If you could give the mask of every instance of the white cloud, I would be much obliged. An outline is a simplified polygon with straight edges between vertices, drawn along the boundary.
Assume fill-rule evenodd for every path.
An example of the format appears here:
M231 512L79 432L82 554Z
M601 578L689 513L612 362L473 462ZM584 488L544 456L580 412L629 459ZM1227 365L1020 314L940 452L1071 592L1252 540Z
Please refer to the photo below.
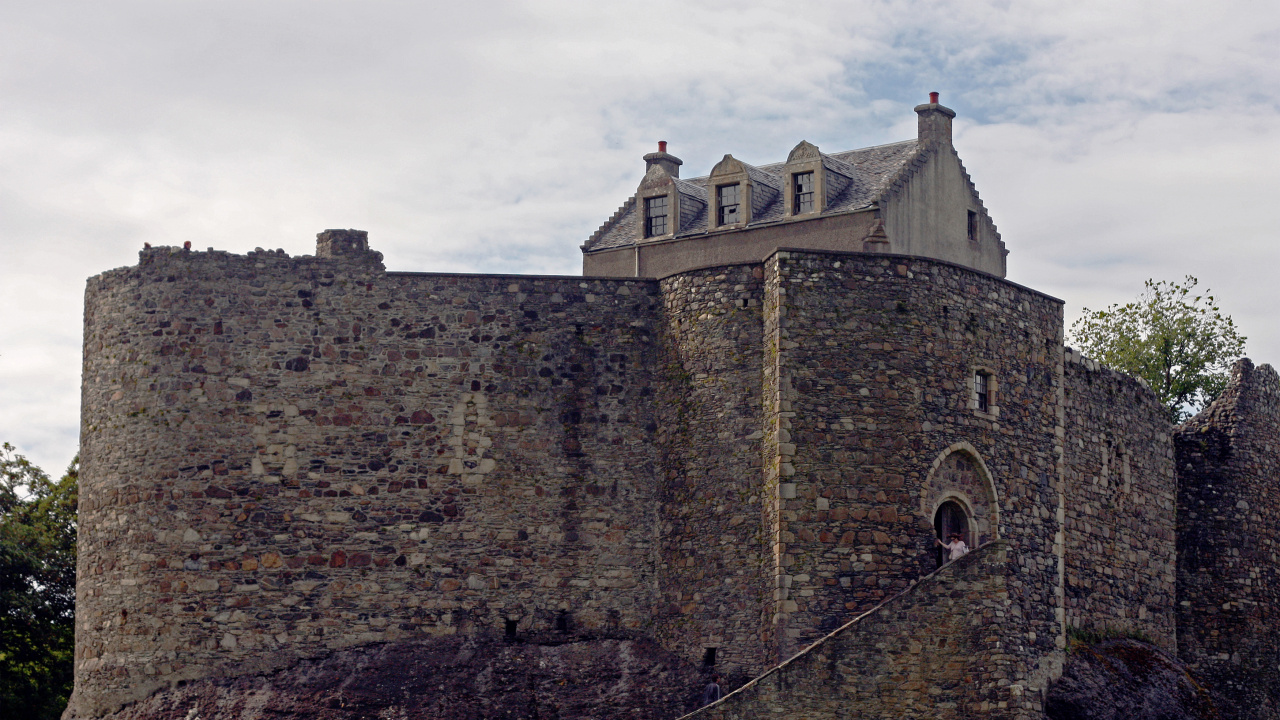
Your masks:
M1280 360L1280 335L1268 320L1276 187L1279 10L1266 3L937 2L475 3L441 9L410 2L20 3L0 2L0 86L7 108L0 120L0 374L0 435L52 470L73 454L77 423L80 309L84 277L132 262L143 241L244 251L259 246L311 253L314 233L329 227L362 227L394 269L573 273L579 269L578 245L632 190L654 141L668 139L690 174L704 174L726 151L753 163L776 160L802 138L834 151L914 136L912 106L933 89L960 112L956 142L1011 250L1011 278L1067 299L1068 313L1130 298L1147 277L1200 276L1241 324L1256 360Z

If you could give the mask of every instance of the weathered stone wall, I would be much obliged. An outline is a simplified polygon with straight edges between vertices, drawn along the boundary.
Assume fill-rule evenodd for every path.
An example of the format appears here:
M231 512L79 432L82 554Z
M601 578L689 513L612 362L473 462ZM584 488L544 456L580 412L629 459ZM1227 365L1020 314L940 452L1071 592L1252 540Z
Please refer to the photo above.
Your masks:
M555 628L571 636L626 636L645 632L652 613L657 501L653 406L658 285L647 280L385 274L375 254L358 249L323 259L257 251L247 256L157 248L143 251L140 264L92 278L86 295L76 699L71 714L96 715L179 680L257 671L354 645L458 633L503 635Z
M658 442L662 472L659 578L663 604L656 618L663 643L691 661L711 660L709 649L714 651L714 667L741 683L770 667L773 658L764 651L771 639L761 617L768 618L772 576L771 556L765 555L761 457L763 332L761 313L762 269L759 264L724 267L675 275L662 281L662 383L657 389Z
M899 592L936 567L933 514L942 501L955 498L986 524L973 540L1007 539L1015 567L1009 586L1028 665L1018 668L1021 677L1051 670L1063 640L1058 608L1061 549L1059 452L1061 303L995 277L938 261L895 256L779 253L765 266L766 281L776 284L776 308L771 308L775 374L776 448L777 506L777 622L785 628L779 650L784 656ZM976 409L971 381L977 367L993 372L996 404L987 413Z
M995 541L944 567L892 599L828 635L794 657L720 701L685 717L701 720L753 720L757 718L812 720L855 718L915 718L945 720L954 718L1043 719L1042 689L1028 687L1020 678L1021 659L1011 643L1005 623L1017 615L1018 603L1010 590L1011 576L1018 574L1017 559L1006 541Z
M1173 465L1172 428L1165 410L1153 393L1134 379L1107 369L1069 349L1065 350L1065 404L1066 540L1065 608L1067 625L1096 632L1109 631L1141 634L1168 651L1175 651L1175 531L1176 478Z
M1280 516L1276 509L1277 480L1280 476L1280 378L1268 364L1256 367L1245 358L1234 365L1229 385L1216 401L1178 429L1174 437L1178 477L1177 622L1179 656L1210 689L1224 718L1273 718L1280 714Z

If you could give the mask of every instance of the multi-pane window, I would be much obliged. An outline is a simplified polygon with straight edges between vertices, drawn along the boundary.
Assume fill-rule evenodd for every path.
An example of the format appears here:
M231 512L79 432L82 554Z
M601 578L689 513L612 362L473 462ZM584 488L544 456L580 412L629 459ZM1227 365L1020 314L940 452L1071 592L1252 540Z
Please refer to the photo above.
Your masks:
M741 194L741 187L739 183L717 187L718 225L729 225L739 222L741 218L741 206L740 202Z
M982 412L988 412L990 401L990 376L982 371L975 372L974 383L975 391L977 402L977 409Z
M793 174L793 215L814 211L814 172L805 172Z
M668 200L666 196L645 199L645 237L655 237L664 235L668 233Z

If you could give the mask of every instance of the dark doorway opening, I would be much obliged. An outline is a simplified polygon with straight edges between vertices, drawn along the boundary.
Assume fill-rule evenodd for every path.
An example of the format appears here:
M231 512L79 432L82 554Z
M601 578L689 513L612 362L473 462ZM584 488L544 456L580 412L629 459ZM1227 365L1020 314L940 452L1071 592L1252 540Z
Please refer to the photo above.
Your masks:
M935 515L934 522L936 537L942 542L948 542L950 537L954 533L958 533L963 541L968 545L972 544L971 539L968 516L963 507L957 502L949 500L940 505ZM936 563L939 568L948 560L949 554L948 550L939 546L935 546Z

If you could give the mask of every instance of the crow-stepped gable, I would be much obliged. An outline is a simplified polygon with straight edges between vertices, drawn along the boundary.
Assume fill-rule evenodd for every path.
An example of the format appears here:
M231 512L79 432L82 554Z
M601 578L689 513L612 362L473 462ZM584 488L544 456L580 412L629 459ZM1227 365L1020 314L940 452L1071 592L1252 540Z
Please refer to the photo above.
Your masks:
M695 709L708 675L721 672L733 694L698 713L706 717L1043 718L1046 690L1063 669L1068 628L1141 634L1205 676L1226 717L1273 717L1277 700L1275 546L1280 542L1272 451L1280 445L1277 373L1242 361L1222 398L1189 424L1175 429L1148 388L1064 347L1062 301L1004 279L1004 246L951 144L952 112L933 99L920 107L917 140L832 154L801 142L784 162L754 166L727 154L705 177L682 181L679 158L654 152L636 194L584 245L584 277L387 272L361 231L321 232L315 256L144 248L139 263L89 279L85 308L76 690L67 718L462 717L674 717ZM936 539L958 532L974 552L944 565Z

